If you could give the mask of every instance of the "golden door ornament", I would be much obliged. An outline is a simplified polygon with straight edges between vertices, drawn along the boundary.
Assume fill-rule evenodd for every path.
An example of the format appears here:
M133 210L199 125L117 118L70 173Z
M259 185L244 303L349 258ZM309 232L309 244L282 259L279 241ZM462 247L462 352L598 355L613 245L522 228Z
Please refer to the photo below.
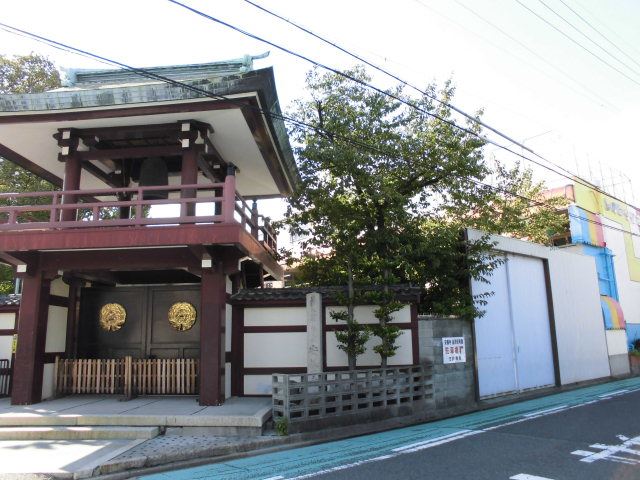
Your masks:
M112 332L120 330L126 321L126 310L121 304L115 303L110 303L103 305L100 311L99 323L101 328L106 331Z
M191 329L195 323L197 314L194 306L187 302L176 302L169 308L168 317L169 322L174 329L180 331L185 331Z

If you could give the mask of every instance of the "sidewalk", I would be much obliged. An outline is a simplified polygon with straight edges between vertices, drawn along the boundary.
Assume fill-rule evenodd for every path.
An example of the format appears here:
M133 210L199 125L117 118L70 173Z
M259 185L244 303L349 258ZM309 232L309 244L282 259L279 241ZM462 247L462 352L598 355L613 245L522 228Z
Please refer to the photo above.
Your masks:
M236 458L353 437L407 426L425 421L423 417L414 416L396 418L379 422L280 437L271 432L255 437L180 436L166 435L147 440L76 441L0 442L0 478L9 479L87 478L91 476L109 480L128 478L138 475L155 473L171 469L192 467L217 462L226 462ZM533 411L606 398L619 392L640 389L640 378L633 377L564 391L538 392L538 398L518 401L512 398L499 403L495 399L489 404L483 404L465 411L449 411L447 416L459 415L479 410L487 410L506 405L510 415L524 415ZM474 414L491 417L491 411Z

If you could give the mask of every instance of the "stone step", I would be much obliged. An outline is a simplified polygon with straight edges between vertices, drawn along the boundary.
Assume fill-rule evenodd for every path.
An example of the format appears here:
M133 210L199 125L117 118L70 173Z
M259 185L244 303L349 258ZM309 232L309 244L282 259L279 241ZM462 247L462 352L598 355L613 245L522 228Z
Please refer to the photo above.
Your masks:
M152 427L120 427L98 426L59 426L37 427L32 426L30 427L0 427L0 440L92 440L115 439L150 439L156 437L160 432L160 428L156 426Z

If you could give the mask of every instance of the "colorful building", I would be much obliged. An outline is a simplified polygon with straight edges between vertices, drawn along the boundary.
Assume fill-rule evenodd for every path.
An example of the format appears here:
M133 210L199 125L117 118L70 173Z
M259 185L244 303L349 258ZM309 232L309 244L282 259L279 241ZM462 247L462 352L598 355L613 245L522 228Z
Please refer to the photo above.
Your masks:
M561 194L568 198L571 203L567 210L571 235L557 240L557 244L568 244L566 248L572 248L595 258L599 283L603 320L605 324L612 374L628 373L628 349L631 342L640 337L640 210L620 200L601 192L596 188L583 183L576 183L561 189L555 190L549 193Z

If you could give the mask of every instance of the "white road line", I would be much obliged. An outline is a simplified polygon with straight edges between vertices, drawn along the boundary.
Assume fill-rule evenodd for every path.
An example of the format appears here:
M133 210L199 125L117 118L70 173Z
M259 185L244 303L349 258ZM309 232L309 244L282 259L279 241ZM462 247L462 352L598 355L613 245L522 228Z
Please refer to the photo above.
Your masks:
M554 480L549 478L545 477L536 476L522 473L510 477L510 480Z
M412 453L444 444L461 439L467 437L479 434L485 432L482 430L478 430L474 431L468 431L457 436L453 437L446 438L423 445L408 449L404 450L398 453Z
M630 392L629 391L628 389L623 389L617 391L611 392L604 394L598 395L599 398L610 397L617 396L626 393Z
M553 478L542 477L538 477L534 475L530 475L527 473L520 473L517 475L512 476L514 477L509 477L509 480L553 480Z
M274 477L269 477L261 480L282 480L286 477L280 476L272 476Z
M569 405L562 405L560 406L543 410L529 413L528 414L524 414L523 417L533 417L547 414L554 413L558 411L566 409Z
M393 449L392 452L398 452L403 451L417 447L428 445L432 443L438 442L441 440L453 437L457 437L463 434L467 433L472 430L462 430L446 435L438 437L431 438L431 439L420 442L418 442Z
M571 452L571 454L579 456L587 457L594 454L594 452L583 450L578 450Z

